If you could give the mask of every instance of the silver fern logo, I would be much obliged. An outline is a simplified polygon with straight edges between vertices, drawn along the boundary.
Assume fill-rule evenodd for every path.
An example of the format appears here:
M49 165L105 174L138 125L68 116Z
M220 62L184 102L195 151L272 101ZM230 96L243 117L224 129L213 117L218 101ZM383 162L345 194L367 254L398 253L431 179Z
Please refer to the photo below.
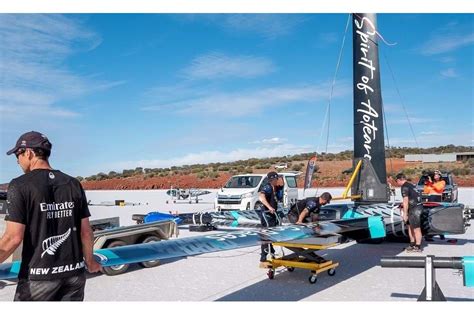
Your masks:
M42 259L45 254L48 254L54 256L59 247L67 240L71 233L71 228L69 228L64 234L56 236L51 237L46 239L42 242L42 246L43 252L41 256Z

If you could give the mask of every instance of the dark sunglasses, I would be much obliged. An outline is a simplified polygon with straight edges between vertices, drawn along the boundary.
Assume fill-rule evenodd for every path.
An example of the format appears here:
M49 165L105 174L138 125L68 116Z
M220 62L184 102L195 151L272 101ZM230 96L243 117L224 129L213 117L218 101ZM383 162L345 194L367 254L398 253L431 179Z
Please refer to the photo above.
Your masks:
M22 155L25 151L26 153L26 149L21 149L19 150L14 153L17 159L18 159L20 155Z

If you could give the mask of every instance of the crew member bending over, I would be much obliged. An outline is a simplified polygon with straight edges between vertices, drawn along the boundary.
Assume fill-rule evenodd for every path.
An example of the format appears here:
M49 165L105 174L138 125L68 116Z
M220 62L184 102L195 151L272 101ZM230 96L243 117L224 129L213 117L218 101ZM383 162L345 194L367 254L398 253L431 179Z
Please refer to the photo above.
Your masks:
M325 192L319 197L309 197L302 200L299 200L296 204L292 206L288 215L290 222L300 224L312 221L310 215L319 213L321 206L329 204L332 198L331 194L329 192Z

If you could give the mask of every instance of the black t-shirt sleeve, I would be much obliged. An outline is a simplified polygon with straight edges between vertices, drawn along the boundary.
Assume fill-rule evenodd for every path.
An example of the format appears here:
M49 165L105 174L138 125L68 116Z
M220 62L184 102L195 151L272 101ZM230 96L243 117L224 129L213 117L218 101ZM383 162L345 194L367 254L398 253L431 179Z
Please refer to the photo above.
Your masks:
M7 206L8 212L5 218L6 221L10 221L27 225L26 224L27 221L26 204L27 203L20 186L17 182L13 180L8 186L7 199Z
M316 209L317 211L318 205L315 200L309 200L306 204L306 208L310 213L315 211Z
M86 197L85 192L80 184L79 183L82 197L81 199L80 218L83 219L91 216L88 206L87 198Z
M273 192L273 189L271 185L269 184L266 185L262 188L260 192L265 194L265 195L268 201L271 196Z
M402 197L409 197L410 195L410 191L409 186L404 184L403 186L402 184L401 191Z

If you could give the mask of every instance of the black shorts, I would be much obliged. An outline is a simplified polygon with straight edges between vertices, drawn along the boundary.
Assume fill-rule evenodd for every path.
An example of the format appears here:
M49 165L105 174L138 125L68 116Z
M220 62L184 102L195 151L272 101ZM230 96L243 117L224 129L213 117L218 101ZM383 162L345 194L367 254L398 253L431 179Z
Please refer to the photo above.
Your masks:
M83 274L71 277L46 281L37 281L24 279L20 279L18 283L14 299L14 301L84 301L84 291L86 279L85 272Z
M421 214L423 209L420 205L408 210L408 219L409 225L413 228L420 228L421 226Z

